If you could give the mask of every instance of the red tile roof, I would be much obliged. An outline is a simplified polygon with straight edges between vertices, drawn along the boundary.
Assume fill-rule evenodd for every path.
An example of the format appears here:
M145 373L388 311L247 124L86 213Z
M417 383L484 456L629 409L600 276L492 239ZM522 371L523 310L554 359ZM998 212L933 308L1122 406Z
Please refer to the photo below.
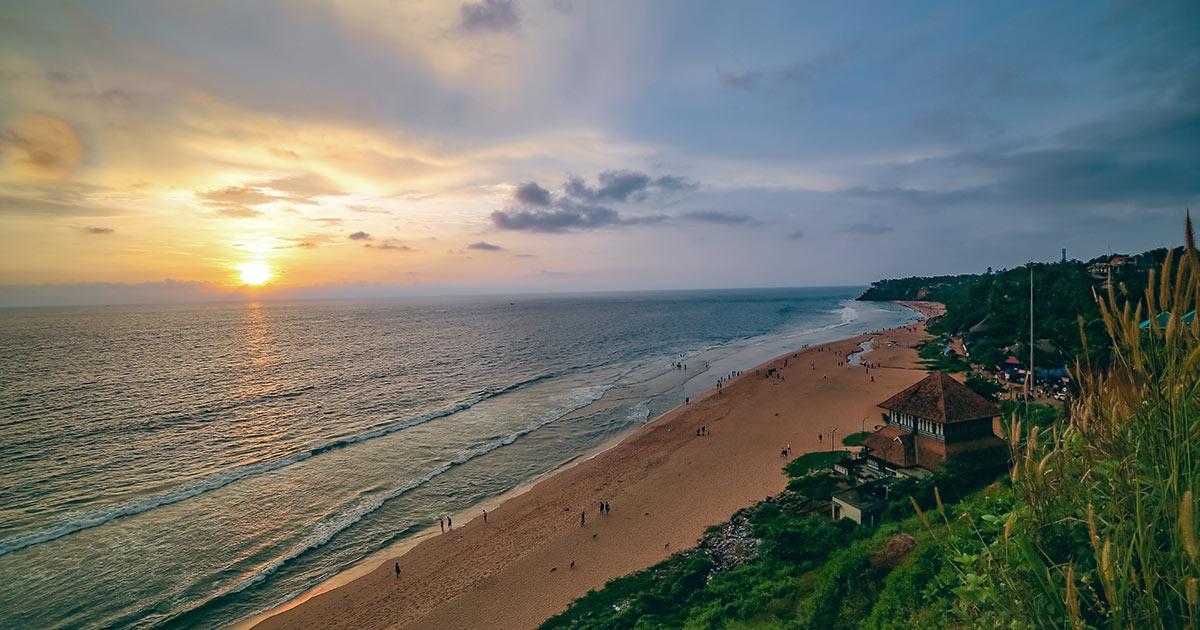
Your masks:
M998 416L1001 412L991 403L944 372L933 372L924 379L879 404L882 408L904 413L943 424Z
M906 467L913 465L912 448L912 434L900 428L890 425L886 425L872 433L864 439L863 446L868 448L873 456L883 459L897 466ZM895 441L899 437L899 444Z

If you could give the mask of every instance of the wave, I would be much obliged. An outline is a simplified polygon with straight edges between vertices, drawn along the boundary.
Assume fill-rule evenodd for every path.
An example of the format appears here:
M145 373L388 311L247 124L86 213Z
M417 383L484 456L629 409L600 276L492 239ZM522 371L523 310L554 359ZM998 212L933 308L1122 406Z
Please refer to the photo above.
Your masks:
M390 501L419 488L456 467L508 445L525 436L597 400L613 386L603 385L578 388L568 403L544 414L536 421L504 436L485 441L471 448L460 451L451 460L420 477L385 492L373 495L350 508L318 521L310 532L287 551L239 582L219 591L204 601L191 608L181 611L171 618L176 618L213 603L220 599L234 595L262 581L287 563L326 544L339 534L381 508Z
M837 327L847 325L855 321L859 318L859 311L851 304L847 302L843 304L842 308L831 312L840 316L840 321L830 327Z
M176 489L82 515L39 530L0 541L0 557L25 548L52 541L85 530L100 526L116 520L182 501L219 489L237 481L277 470L309 459L326 452L364 441L377 438L467 410L481 402L548 379L558 377L577 368L571 368L560 372L540 375L497 389L482 390L473 398L453 406L389 424L361 433L336 440L283 458L251 464L216 473Z

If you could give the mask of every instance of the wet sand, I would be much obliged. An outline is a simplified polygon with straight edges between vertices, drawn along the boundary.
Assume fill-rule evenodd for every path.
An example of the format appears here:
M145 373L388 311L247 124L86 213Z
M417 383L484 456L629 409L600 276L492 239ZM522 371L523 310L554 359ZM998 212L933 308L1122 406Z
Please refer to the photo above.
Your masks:
M479 513L456 515L452 532L427 537L398 558L392 558L335 588L320 588L258 621L254 628L529 628L564 610L572 601L616 577L644 568L696 543L706 527L725 521L734 511L782 490L786 483L780 449L790 444L793 455L840 446L841 437L882 423L878 402L924 377L912 345L927 335L920 323L815 346L779 357L730 381L655 419L605 450L554 473L489 510L486 525ZM846 361L868 338L874 340L861 361L881 367L869 370ZM930 317L942 313L941 305L923 302L903 302ZM783 378L763 378L767 368L781 368ZM597 511L600 500L610 501L611 514ZM709 436L695 435L700 426L707 426ZM393 564L398 561L403 572L396 578ZM586 525L581 527L580 512L586 512Z

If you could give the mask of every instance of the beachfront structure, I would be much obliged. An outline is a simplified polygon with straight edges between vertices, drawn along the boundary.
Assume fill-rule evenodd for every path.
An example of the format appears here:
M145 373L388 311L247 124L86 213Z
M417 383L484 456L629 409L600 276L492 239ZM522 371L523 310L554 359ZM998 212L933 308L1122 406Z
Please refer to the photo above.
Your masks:
M883 484L875 483L870 483L847 489L831 495L831 516L834 521L844 518L848 518L859 524L876 525L882 515L886 502L887 487Z
M994 435L993 422L1001 413L993 404L946 373L934 372L917 383L878 405L887 411L886 424L864 440L864 455L873 466L885 472L893 473L900 469L917 467L936 471L947 461L968 453L991 453L1004 450L1004 442Z

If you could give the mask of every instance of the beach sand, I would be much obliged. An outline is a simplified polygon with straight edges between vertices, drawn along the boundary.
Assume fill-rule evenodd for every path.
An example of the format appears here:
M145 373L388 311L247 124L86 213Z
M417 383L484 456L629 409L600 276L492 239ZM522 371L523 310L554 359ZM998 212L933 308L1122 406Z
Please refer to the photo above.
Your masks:
M747 370L718 391L713 390L639 428L609 448L547 477L489 511L486 525L479 514L457 515L453 532L427 537L403 554L331 590L315 591L262 619L253 627L265 630L277 628L529 628L564 610L572 601L612 579L649 566L695 544L707 527L727 520L734 511L785 489L781 448L790 444L793 455L840 446L841 437L882 423L877 403L924 377L912 345L927 335L919 325L883 331L803 349L759 366L761 371L788 363L780 380ZM873 348L862 361L882 366L867 373L862 366L846 366L846 356L874 336ZM942 313L939 303L904 302L929 317ZM609 500L612 513L599 514L598 501ZM695 435L701 425L708 427L709 436ZM393 573L396 560L403 569L399 578ZM580 524L580 511L586 511L586 527Z

